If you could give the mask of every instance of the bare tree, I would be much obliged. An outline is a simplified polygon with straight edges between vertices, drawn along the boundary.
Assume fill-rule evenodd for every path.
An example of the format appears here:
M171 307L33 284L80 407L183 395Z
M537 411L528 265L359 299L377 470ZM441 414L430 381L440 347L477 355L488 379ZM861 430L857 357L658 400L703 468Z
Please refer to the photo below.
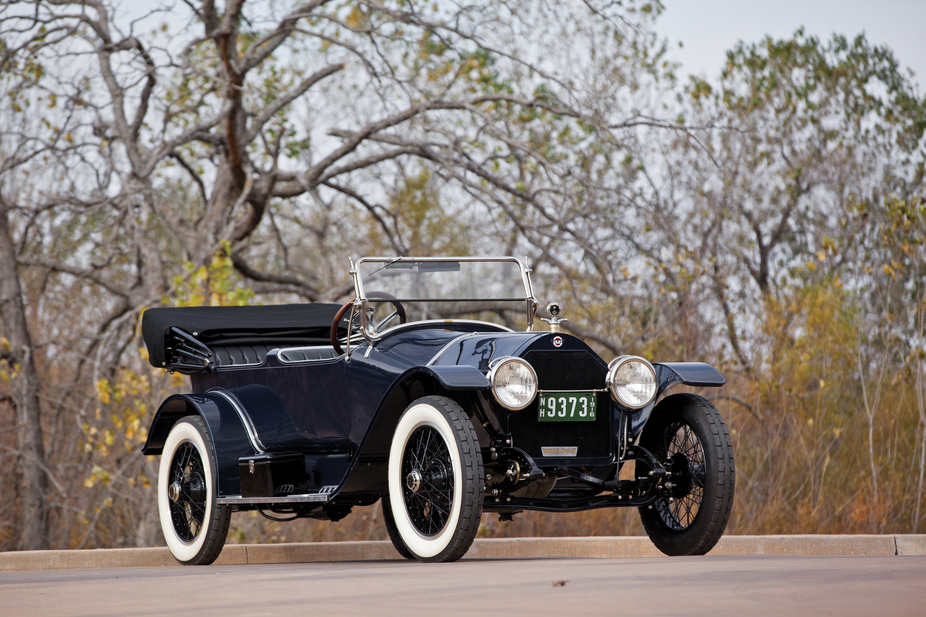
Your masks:
M215 259L229 259L238 277L257 293L280 298L333 299L347 292L342 268L347 252L377 246L398 254L436 250L438 236L454 239L444 245L476 250L502 243L511 253L539 247L538 260L568 273L587 260L611 277L613 268L595 255L594 224L602 216L584 205L583 191L603 197L626 182L610 175L610 158L618 156L636 127L654 123L634 102L632 93L660 70L657 40L646 31L648 16L611 4L515 0L499 3L350 2L168 2L128 17L108 0L21 0L0 3L3 38L3 157L0 186L6 220L4 299L9 298L3 313L14 362L41 355L55 377L42 378L31 368L30 405L12 400L29 427L19 445L21 465L35 464L20 495L36 504L47 497L47 480L63 485L53 506L60 516L82 515L91 506L66 490L88 476L86 467L72 464L94 436L74 437L74 420L86 432L99 410L99 390L135 361L133 339L137 312L170 296ZM23 521L36 527L25 546L41 548L45 517L24 502ZM71 439L52 443L42 463L43 429Z

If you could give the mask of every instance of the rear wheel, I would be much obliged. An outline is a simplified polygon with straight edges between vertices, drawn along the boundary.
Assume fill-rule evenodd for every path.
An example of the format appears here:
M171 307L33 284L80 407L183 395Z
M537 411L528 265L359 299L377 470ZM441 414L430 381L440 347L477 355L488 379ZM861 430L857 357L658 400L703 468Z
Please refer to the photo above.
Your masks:
M640 444L662 462L671 462L672 475L665 482L670 486L653 504L640 508L641 519L647 533L657 548L668 555L690 555L705 554L714 547L723 533L731 513L735 484L735 470L732 444L725 423L716 409L706 398L690 394L678 394L665 399L658 407L644 429Z
M406 559L415 559L415 557L408 549L405 545L397 528L390 501L388 495L382 498L382 507L384 522L388 535L390 539L400 556Z
M207 565L215 561L224 546L230 521L231 510L228 506L216 504L216 468L210 434L200 416L186 416L173 426L165 442L160 461L158 483L158 503L160 523L168 547L175 558L183 565Z
M483 468L478 440L468 416L456 402L446 397L428 396L414 401L403 414L395 430L389 456L388 475L388 500L384 500L384 507L389 506L397 537L389 533L399 553L426 562L454 561L463 556L472 544L479 526L483 502Z

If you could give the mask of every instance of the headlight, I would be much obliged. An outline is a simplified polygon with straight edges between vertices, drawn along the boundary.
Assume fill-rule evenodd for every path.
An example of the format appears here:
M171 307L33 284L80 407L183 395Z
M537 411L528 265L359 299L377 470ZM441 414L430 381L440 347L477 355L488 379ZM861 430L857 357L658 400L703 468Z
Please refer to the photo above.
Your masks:
M657 389L655 372L651 364L642 358L634 356L622 356L612 361L609 366L606 382L612 398L616 403L632 409L638 409L646 406L654 399Z
M518 358L508 356L496 359L490 366L489 378L495 398L502 406L512 411L516 411L524 408L532 402L537 392L537 377L533 368L526 362Z

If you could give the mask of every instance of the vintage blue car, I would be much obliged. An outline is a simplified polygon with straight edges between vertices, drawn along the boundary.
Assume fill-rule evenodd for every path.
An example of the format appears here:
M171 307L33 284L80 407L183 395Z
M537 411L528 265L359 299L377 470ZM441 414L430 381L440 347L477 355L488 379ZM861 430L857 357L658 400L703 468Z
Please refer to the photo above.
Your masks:
M637 507L650 539L669 555L705 554L722 536L732 507L735 476L731 440L721 416L706 398L686 393L665 396L670 385L721 386L726 380L716 369L704 363L652 363L640 357L622 356L606 362L580 339L560 331L561 307L549 304L549 331L534 331L537 303L526 263L514 258L360 258L350 269L355 297L344 305L324 304L150 309L144 313L143 332L152 365L191 376L192 393L169 396L155 414L142 452L161 456L157 489L160 522L170 551L182 564L210 564L223 549L232 511L256 510L275 521L306 517L339 521L354 508L381 500L388 533L400 555L424 561L452 561L464 556L476 536L483 511L507 519L522 511L572 512L607 507ZM621 468L632 460L634 473L621 475ZM483 321L490 314L509 325Z

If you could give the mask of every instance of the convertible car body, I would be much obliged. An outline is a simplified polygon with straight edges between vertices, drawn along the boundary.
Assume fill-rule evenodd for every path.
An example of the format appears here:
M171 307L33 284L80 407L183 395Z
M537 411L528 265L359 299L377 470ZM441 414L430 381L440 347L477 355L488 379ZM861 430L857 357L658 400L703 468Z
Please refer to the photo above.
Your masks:
M506 518L525 510L565 512L607 507L638 507L650 538L667 554L702 554L711 549L722 534L733 503L734 469L732 446L722 419L708 400L691 394L664 395L671 385L720 386L726 382L717 370L703 363L654 363L629 355L606 362L580 339L560 331L560 306L550 304L550 331L534 331L535 300L528 267L515 258L366 258L351 264L355 298L342 306L329 304L149 309L143 317L143 331L152 365L190 375L192 391L165 399L153 419L143 453L161 456L157 491L162 529L173 556L186 565L212 563L222 550L232 511L256 510L275 520L309 517L338 520L357 506L382 501L387 530L400 555L425 561L452 561L464 555L474 539L483 511ZM446 318L450 315L482 316L499 312L524 316L522 332L480 319ZM634 480L621 479L621 466L635 460ZM393 312L377 323L376 308L390 305Z

